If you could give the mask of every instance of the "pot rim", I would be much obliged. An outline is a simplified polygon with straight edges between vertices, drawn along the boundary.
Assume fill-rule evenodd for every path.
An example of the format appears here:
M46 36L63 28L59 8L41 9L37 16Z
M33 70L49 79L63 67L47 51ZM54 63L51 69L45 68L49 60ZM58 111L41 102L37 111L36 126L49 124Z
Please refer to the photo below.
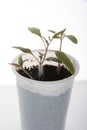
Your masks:
M74 74L67 78L61 80L51 81L42 81L30 79L23 76L17 72L14 66L12 66L12 69L16 76L17 76L27 81L27 82L30 81L35 83L39 83L37 82L44 84L42 83L47 84L51 84L64 82L75 77L78 73L80 68L78 61L75 59L77 58L75 58L69 54L67 54L71 59L74 63L75 70L75 74ZM12 61L12 63L15 63L16 60L20 54L16 56ZM44 49L36 49L38 50L33 50L32 52L44 51ZM53 52L57 50L55 50L48 50L48 52ZM21 55L27 55L25 53L21 53Z

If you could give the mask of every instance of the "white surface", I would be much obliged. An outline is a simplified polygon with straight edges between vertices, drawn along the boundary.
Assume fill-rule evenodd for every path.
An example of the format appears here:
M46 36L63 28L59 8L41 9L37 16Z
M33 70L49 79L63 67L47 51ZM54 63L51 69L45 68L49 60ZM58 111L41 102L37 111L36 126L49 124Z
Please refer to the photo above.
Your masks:
M87 81L78 81L80 82L75 82L72 92L69 108L67 119L66 125L66 129L64 130L87 130ZM12 85L8 85L10 86L0 86L0 130L21 130L20 123L19 109L18 105L17 92L16 86Z

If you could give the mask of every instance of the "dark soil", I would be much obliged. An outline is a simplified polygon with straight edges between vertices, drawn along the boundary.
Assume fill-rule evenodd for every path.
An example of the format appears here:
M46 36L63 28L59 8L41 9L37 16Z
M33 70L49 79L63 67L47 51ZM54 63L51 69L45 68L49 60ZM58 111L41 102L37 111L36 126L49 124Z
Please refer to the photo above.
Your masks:
M59 74L57 71L57 67L55 66L50 65L46 65L43 67L44 71L44 75L41 80L44 81L54 81L64 79L70 77L72 74L65 68L63 67L65 66L61 66L61 69ZM29 73L30 73L35 80L39 80L38 77L38 66L34 66L34 67L30 69L26 68L24 69ZM30 77L26 76L28 75L24 73L23 70L18 70L18 74L19 73L24 76L28 78Z

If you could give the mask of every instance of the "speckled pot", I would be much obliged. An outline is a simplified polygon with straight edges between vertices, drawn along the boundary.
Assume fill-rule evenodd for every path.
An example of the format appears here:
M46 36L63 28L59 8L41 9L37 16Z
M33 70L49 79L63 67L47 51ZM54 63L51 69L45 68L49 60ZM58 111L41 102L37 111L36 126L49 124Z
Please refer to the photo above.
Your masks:
M73 57L69 56L72 60L74 64L75 68L75 74L68 78L63 80L57 81L44 82L42 81L37 81L25 78L16 72L14 67L12 67L13 70L16 75L16 81L18 90L19 102L20 111L21 119L22 130L64 130L65 126L66 117L70 98L71 92L73 85L74 78L78 72L79 70L79 65L77 61ZM52 56L54 55L54 51L50 51L49 50L48 55ZM12 61L16 63L17 61L17 57ZM24 54L23 55L24 58L28 56ZM37 53L37 51L34 51L34 53ZM29 57L29 54L28 55Z

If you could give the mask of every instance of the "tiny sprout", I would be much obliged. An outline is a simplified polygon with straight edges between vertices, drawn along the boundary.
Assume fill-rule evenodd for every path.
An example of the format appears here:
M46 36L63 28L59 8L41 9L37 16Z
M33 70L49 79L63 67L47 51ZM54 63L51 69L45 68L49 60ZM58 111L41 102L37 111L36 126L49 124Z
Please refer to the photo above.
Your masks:
M77 44L77 42L78 42L76 37L72 35L65 35L65 37L66 37L74 43Z
M22 56L20 55L18 58L18 64L22 66L23 64Z

